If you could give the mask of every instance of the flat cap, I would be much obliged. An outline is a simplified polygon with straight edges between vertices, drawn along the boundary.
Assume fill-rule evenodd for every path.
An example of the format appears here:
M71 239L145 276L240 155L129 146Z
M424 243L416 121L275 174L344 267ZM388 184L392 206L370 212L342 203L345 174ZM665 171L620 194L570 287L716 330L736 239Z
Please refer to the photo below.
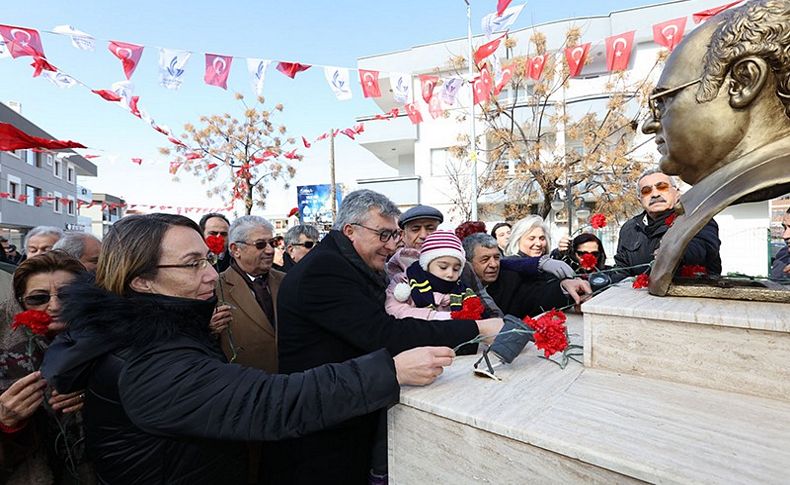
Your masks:
M443 214L438 210L432 207L424 205L417 205L402 214L399 221L399 225L402 229L408 222L419 219L432 219L436 220L440 223L442 223L444 219Z

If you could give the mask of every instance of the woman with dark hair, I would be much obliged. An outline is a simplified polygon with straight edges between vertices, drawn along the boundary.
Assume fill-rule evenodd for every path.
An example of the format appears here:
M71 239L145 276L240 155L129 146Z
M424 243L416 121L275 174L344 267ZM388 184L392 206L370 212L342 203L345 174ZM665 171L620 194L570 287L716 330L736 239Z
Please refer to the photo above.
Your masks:
M242 483L247 477L245 441L273 441L314 432L395 403L399 395L399 384L423 385L432 382L452 360L452 350L434 347L413 349L392 357L384 349L338 364L329 364L289 375L270 375L260 370L228 363L207 325L217 302L214 292L217 275L211 264L215 257L209 251L196 224L186 217L163 214L129 216L115 223L103 242L95 283L79 281L68 287L61 315L70 328L59 336L46 354L41 373L61 392L86 388L85 413L88 451L95 464L99 483L154 483L227 484Z
M577 274L587 274L592 273L606 269L606 256L602 242L598 237L590 233L581 233L572 240L568 251L561 251L555 248L551 253L551 257L565 262L571 266ZM591 257L595 258L595 263L591 268L589 264L582 264L582 258L586 258L588 262L592 261Z
M494 225L491 234L495 239L501 255L504 255L505 250L508 244L511 235L512 225L506 222L502 222Z
M30 258L21 263L12 276L13 298L2 304L7 322L0 329L0 428L2 432L2 449L0 455L0 480L4 483L75 483L90 476L90 471L86 466L76 467L82 460L82 427L77 413L82 407L84 394L78 390L65 395L46 389L46 383L38 370L45 351L55 335L65 328L60 318L61 300L61 289L87 270L78 260L61 251L54 250ZM25 320L24 316L33 314L27 311L38 311L41 328L35 333L23 326L12 330L11 321L17 313L17 321Z

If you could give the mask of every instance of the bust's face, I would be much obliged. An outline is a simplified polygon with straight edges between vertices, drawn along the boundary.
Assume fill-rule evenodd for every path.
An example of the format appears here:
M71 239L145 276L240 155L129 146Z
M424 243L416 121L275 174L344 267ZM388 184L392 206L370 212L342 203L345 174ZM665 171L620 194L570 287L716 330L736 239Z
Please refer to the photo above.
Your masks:
M717 25L712 22L695 30L675 50L669 58L653 93L669 92L655 99L655 113L659 119L650 118L641 128L645 134L654 134L658 152L661 154L660 169L668 175L679 175L681 179L692 185L722 166L737 157L733 152L743 139L750 120L750 107L741 110L731 109L728 89L730 78L728 74L717 96L712 101L697 103L696 95L701 83L695 81L701 77L704 56L708 48L711 34Z

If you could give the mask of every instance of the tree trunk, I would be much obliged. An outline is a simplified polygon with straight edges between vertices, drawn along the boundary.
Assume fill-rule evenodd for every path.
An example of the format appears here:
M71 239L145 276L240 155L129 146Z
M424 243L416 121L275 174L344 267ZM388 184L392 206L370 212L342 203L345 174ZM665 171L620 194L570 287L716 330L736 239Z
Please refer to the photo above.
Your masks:
M250 182L248 179L248 184L247 193L245 199L245 209L246 215L250 215L253 207L253 188L250 184Z

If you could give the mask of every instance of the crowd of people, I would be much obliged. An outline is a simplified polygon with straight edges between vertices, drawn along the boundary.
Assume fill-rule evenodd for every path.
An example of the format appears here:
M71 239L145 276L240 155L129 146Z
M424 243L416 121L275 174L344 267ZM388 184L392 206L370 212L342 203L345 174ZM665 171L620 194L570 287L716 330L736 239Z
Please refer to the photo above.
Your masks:
M223 214L207 214L197 224L183 216L160 214L128 216L115 223L102 242L87 234L65 234L52 227L36 227L24 238L25 254L15 268L0 334L0 424L1 435L0 476L4 483L387 483L386 409L398 401L400 385L430 385L458 354L478 353L477 336L504 362L510 362L527 344L530 336L509 332L521 318L581 303L594 293L593 275L607 274L606 285L648 271L656 249L674 217L679 192L672 178L652 170L639 179L637 189L644 211L624 224L611 267L600 239L590 231L560 239L554 248L545 221L534 215L484 231L484 224L469 221L454 230L441 230L445 215L433 207L418 205L403 213L385 196L365 189L350 193L343 201L332 229L322 238L317 228L305 224L292 227L279 239L268 220L252 214L229 221ZM721 272L717 225L712 221L698 233L686 250L682 264L702 266L711 276ZM784 278L790 271L787 247L778 256L772 272ZM45 327L33 333L25 322L37 315ZM783 238L790 245L790 210L783 221ZM479 299L479 313L469 314L465 303ZM13 249L4 242L6 264L14 264Z

